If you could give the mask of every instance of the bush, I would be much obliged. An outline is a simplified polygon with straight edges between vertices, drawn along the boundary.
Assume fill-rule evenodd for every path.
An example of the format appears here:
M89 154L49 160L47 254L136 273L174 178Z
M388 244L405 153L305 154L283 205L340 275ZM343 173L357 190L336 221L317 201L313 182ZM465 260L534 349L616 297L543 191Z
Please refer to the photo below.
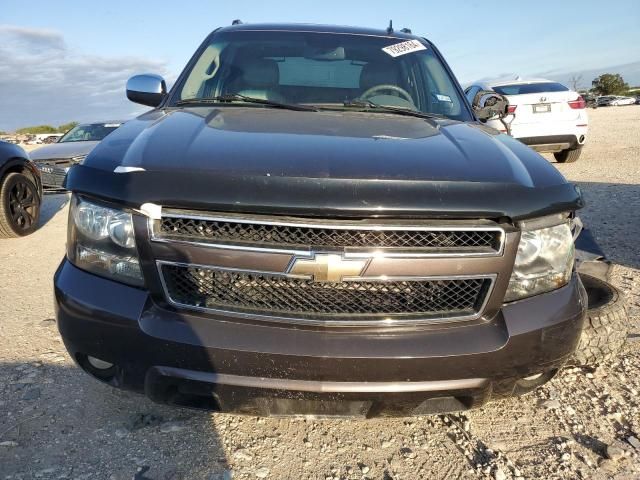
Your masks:
M54 133L58 133L58 131L55 127L48 125L42 125L38 126L26 127L16 130L16 134L35 134Z

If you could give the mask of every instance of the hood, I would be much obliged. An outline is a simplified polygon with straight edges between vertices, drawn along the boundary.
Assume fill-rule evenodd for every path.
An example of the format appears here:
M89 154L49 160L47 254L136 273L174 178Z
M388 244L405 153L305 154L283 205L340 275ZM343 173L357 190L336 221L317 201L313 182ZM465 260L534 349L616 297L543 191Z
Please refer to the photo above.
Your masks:
M80 142L73 142L57 143L44 146L34 150L30 154L31 159L35 161L54 159L66 159L79 156L86 156L92 151L99 142L97 141L82 141Z
M72 189L102 190L91 193L132 204L150 202L176 207L300 214L326 214L328 208L338 215L387 214L393 215L478 216L500 216L504 214L509 195L529 195L559 188L575 199L578 194L545 159L510 137L476 123L469 124L447 120L439 121L390 114L347 112L303 112L247 107L202 108L154 111L126 124L103 141L84 162L84 167L69 174L68 187ZM138 171L130 173L112 173L116 167L133 167ZM532 208L553 204L553 196L548 200L539 199ZM116 192L118 183L127 184L120 193Z

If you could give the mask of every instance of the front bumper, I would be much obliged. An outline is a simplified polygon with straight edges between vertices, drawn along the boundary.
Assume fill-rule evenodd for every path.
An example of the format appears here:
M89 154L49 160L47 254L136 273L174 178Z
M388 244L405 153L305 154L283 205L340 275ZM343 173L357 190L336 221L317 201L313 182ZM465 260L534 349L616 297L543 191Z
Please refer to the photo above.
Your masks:
M519 392L519 379L542 373L542 382L552 376L574 350L579 337L586 306L586 295L577 275L562 289L504 306L494 318L479 322L364 332L356 329L293 328L244 321L224 321L208 315L164 309L155 304L146 291L101 278L83 271L64 260L55 275L55 302L58 327L69 352L82 368L114 386L145 393L154 400L172 404L231 412L265 415L297 414L362 416L427 414L476 407L493 398ZM87 362L87 355L115 364L107 376L98 371Z

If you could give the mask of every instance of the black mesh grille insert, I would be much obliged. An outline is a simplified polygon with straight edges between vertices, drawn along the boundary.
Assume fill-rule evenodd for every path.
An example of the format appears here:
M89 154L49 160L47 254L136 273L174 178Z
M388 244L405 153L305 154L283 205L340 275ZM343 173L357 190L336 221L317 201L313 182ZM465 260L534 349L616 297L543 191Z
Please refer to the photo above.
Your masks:
M339 228L289 225L272 225L256 223L241 223L230 220L207 220L190 218L164 217L160 222L159 232L161 236L174 239L268 246L327 248L371 248L469 250L479 251L498 250L500 242L500 232L493 230L433 230L429 231L419 230L378 230L346 229Z
M424 317L441 317L473 315L478 312L489 289L490 280L485 278L465 279L393 281L349 281L333 283L324 283L259 273L250 273L188 266L162 265L162 272L170 299L177 303L189 306L277 316L306 317L325 319L332 316L381 317L413 315Z

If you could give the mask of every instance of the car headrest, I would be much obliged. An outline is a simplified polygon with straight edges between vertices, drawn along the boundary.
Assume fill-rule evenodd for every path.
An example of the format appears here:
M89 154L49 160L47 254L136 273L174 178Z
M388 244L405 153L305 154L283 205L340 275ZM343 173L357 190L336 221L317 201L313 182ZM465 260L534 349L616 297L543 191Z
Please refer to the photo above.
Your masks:
M399 85L399 73L394 64L386 62L375 62L366 64L362 69L360 79L360 87L363 91L375 86L384 84Z
M270 87L278 85L279 81L279 69L276 61L267 59L254 59L240 67L242 71L241 77L244 84L253 87Z

